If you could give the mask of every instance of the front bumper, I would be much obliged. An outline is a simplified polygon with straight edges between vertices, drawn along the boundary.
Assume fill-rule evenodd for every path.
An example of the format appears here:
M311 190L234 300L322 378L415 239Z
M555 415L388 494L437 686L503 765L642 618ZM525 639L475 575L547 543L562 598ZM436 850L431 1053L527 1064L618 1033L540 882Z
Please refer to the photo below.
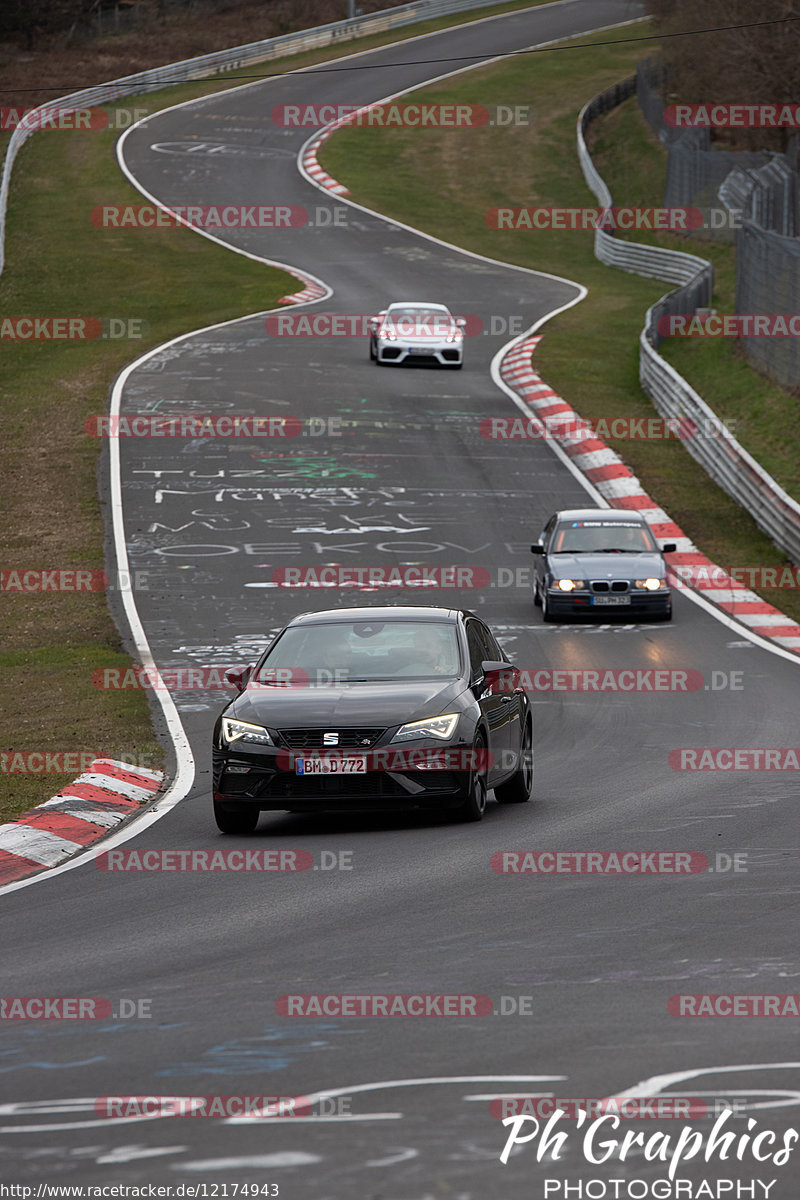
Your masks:
M423 343L408 344L401 342L382 341L378 339L376 348L378 360L382 363L403 363L436 364L444 366L460 365L463 361L463 345L459 343L433 343L427 346Z
M453 808L462 803L469 794L470 773L462 770L434 769L369 770L364 774L297 775L294 766L294 756L289 760L287 752L267 747L258 753L216 748L212 752L213 799L226 804L252 807L266 811L318 811L324 809L358 809ZM437 751L442 747L425 747Z
M553 616L600 616L606 619L610 617L623 618L627 615L634 616L665 616L671 612L672 602L671 588L661 589L657 592L638 590L618 594L608 593L598 595L586 590L565 593L559 589L547 588L548 608Z

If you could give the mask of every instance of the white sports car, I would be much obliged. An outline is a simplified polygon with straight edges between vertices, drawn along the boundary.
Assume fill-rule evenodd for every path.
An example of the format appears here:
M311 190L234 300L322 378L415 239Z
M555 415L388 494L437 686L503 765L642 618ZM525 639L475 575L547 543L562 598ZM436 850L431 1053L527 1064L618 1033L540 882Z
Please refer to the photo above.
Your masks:
M459 370L463 362L463 346L465 319L453 317L446 305L420 302L397 302L368 320L370 358L378 364L411 362L436 363Z

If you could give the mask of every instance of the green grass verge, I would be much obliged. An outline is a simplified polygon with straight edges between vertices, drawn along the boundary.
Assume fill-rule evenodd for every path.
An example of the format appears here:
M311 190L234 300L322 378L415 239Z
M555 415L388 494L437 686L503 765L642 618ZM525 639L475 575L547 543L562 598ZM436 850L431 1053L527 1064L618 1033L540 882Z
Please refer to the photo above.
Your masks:
M474 252L574 279L590 289L586 300L549 322L535 356L536 366L546 380L587 420L653 416L654 409L638 382L638 340L646 310L669 286L603 266L593 255L593 234L576 231L499 231L488 228L485 215L491 208L534 206L582 207L595 205L577 161L575 128L578 111L593 95L633 72L642 46L624 43L625 30L602 35L616 44L588 47L589 38L571 42L569 51L543 52L480 69L415 94L426 102L532 104L534 121L526 126L450 130L352 127L341 130L324 145L320 160L327 171L349 187L353 200ZM724 566L781 565L787 561L740 506L732 501L677 442L608 441L655 499L711 559ZM616 203L663 204L663 162L650 155L640 163L641 139L635 142L626 125L618 135L611 124L602 125L598 146L600 170L612 162L618 170L607 174ZM697 251L714 260L719 269L719 287L730 293L734 277L727 247L705 245ZM761 589L762 597L800 621L800 599L791 590ZM751 405L745 410L748 449L758 418ZM694 342L670 351L670 356L696 353ZM761 381L748 369L749 388L758 389ZM720 354L719 342L705 350Z
M139 340L3 342L4 371L0 389L3 435L0 451L0 493L6 518L0 531L0 560L6 569L102 568L104 527L97 491L98 440L84 436L85 419L106 409L108 385L121 367L145 349L193 328L275 306L283 295L299 286L284 273L233 255L186 230L104 230L93 227L88 217L93 205L141 201L115 168L111 153L114 135L49 133L34 137L19 162L10 209L7 268L0 282L2 313L16 316L133 318L147 323L147 336ZM6 754L49 751L104 754L158 768L163 754L153 732L147 698L142 692L100 691L92 685L92 672L100 666L129 666L103 592L33 594L10 592L0 595L3 631L0 659L5 684L0 717L5 734L0 750ZM1 820L45 800L75 776L2 775Z

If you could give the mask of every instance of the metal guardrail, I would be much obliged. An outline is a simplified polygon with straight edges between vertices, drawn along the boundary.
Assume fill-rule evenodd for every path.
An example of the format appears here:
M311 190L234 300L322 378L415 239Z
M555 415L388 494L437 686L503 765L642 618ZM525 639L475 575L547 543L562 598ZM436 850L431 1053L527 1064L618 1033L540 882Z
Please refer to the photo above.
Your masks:
M702 433L715 429L720 430L718 437L700 436L684 440L686 450L730 496L750 513L757 524L794 563L800 563L800 507L733 437L727 434L720 419L679 373L658 354L658 318L669 313L688 312L710 304L713 288L713 266L699 256L623 241L598 228L595 233L595 253L600 261L630 272L684 285L663 297L648 310L640 339L640 382L662 417L693 420ZM592 120L634 94L636 82L634 77L594 97L580 112L577 124L578 155L587 184L603 207L611 207L613 202L607 185L594 167L585 142L585 131Z
M695 422L700 435L683 441L684 448L732 498L749 511L758 525L794 563L800 563L800 506L737 441L722 429L718 437L703 436L704 431L720 429L722 423L710 407L676 370L660 356L649 341L646 333L658 304L648 311L646 325L640 335L640 379L645 390L652 399L660 415Z
M6 220L12 170L17 154L28 138L36 132L47 113L54 114L65 109L84 109L130 96L157 90L170 85L207 77L244 66L389 30L441 16L496 4L499 0L418 0L401 6L204 55L140 72L60 97L34 109L24 117L11 136L5 156L0 184L0 275L4 269Z
M681 284L692 282L700 269L711 266L706 260L691 254L666 250L660 247L626 242L599 228L595 232L595 256L607 265L638 274ZM611 208L614 204L609 189L595 168L585 142L586 129L596 117L614 108L636 92L636 76L632 76L591 99L580 112L577 124L578 156L587 184L598 200L601 206ZM709 287L708 300L712 296Z

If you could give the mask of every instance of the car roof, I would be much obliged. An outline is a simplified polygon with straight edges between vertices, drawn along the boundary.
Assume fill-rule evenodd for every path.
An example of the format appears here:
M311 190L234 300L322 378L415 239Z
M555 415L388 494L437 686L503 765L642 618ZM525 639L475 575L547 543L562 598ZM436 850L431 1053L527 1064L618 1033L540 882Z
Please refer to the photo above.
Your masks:
M399 307L418 308L429 310L439 310L449 312L447 306L439 302L433 302L412 300L402 301L392 302L388 307L386 311Z
M621 521L627 523L634 522L647 525L646 521L638 512L629 510L594 508L582 509L561 510L555 514L558 520L595 520L599 519L611 521Z
M356 621L421 621L457 623L460 617L474 615L466 610L453 609L431 606L385 605L330 609L300 614L287 623L291 626L349 622Z

